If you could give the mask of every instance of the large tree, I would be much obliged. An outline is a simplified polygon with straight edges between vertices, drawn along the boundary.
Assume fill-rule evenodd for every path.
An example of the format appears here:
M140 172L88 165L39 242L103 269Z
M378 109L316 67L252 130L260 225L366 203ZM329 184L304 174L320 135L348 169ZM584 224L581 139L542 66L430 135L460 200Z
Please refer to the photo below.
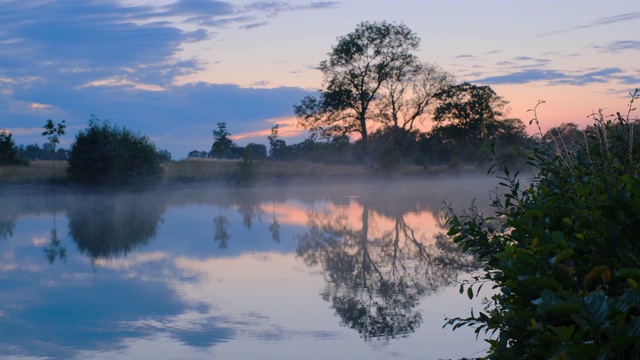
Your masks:
M308 96L294 107L300 125L312 131L332 136L340 134L360 133L365 165L370 165L368 153L368 122L373 111L373 103L380 98L380 92L384 84L401 70L416 66L418 60L412 52L418 49L419 39L406 25L383 22L363 22L352 32L337 39L338 43L333 47L328 59L321 62L319 68L324 76L324 88L317 97Z

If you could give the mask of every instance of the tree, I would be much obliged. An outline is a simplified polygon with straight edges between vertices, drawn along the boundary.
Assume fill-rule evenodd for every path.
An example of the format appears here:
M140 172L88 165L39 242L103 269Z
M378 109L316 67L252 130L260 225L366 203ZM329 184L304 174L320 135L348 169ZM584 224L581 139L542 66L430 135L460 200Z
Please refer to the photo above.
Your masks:
M10 132L0 129L0 165L28 165L28 161L20 155Z
M42 132L42 136L46 136L48 140L48 147L51 153L55 156L56 150L57 145L59 144L59 140L61 136L65 134L65 129L66 127L65 120L63 120L56 125L55 125L51 119L48 119L43 127L44 131ZM54 165L55 167L55 160Z
M111 124L107 121L102 121L93 116L90 121L88 128L78 133L71 149L68 161L68 174L72 180L84 185L109 185L113 186L132 185L136 186L150 185L161 180L162 170L155 145L151 143L148 137L135 133L128 129Z
M279 124L275 124L271 129L271 133L268 137L269 147L269 157L276 160L281 159L285 156L287 146L284 140L279 139L278 132L279 128Z
M436 128L445 127L450 128L445 133L453 135L457 137L456 141L459 141L464 144L470 139L476 147L480 147L483 139L486 135L486 124L503 115L502 110L508 102L499 96L488 86L479 86L465 83L448 86L434 96L440 101L435 110L433 119L436 124Z
M323 73L325 90L321 90L319 97L307 96L298 104L293 107L302 127L331 136L339 134L360 133L365 165L370 166L368 151L368 123L372 118L373 105L380 97L383 85L396 74L417 65L417 57L411 53L418 49L419 39L407 26L384 22L363 22L358 25L354 31L337 39L338 43L333 47L328 59L321 62L319 68Z
M434 103L435 96L446 87L452 85L453 76L435 65L423 63L416 63L409 66L397 68L383 85L383 89L378 102L375 117L376 121L384 125L387 133L391 135L394 145L401 151L407 139L415 130L416 121L420 122Z
M219 158L224 158L229 157L234 147L236 147L233 141L229 138L230 134L227 129L226 122L218 122L217 125L218 129L213 131L214 142L211 149L210 153L210 157Z

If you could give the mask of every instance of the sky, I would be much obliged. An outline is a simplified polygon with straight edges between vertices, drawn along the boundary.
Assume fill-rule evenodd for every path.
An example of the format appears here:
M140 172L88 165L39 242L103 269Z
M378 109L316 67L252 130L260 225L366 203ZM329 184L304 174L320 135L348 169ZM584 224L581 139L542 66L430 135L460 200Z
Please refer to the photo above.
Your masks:
M509 103L507 116L521 118L527 125L534 114L527 111L544 99L537 112L543 130L564 122L574 122L584 126L592 122L587 116L601 108L607 113L628 111L629 92L640 86L640 37L637 30L640 25L640 7L636 1L525 1L471 0L449 1L406 0L281 1L147 0L0 0L0 128L12 133L17 144L45 143L41 133L47 119L67 122L67 133L61 140L61 146L68 147L77 132L85 128L92 114L148 136L158 148L170 151L175 159L185 158L190 150L208 151L213 141L212 132L218 122L224 122L237 144L266 143L270 128L279 123L281 136L288 143L302 141L307 131L297 127L292 107L305 96L318 93L324 79L316 66L327 57L338 37L348 34L362 21L385 21L405 24L422 39L417 57L454 74L456 81L490 86Z

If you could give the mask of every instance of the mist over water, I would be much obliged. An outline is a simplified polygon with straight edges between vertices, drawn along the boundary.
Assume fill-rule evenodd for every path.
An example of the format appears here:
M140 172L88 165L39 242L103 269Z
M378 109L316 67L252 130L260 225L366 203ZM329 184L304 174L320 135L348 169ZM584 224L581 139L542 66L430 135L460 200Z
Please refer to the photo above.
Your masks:
M134 358L311 359L455 358L481 356L486 346L470 332L441 329L445 316L466 316L471 308L480 306L480 300L468 301L450 282L479 268L474 259L460 253L445 234L443 200L458 210L465 209L474 198L480 210L489 206L488 192L496 188L497 180L484 174L471 177L445 177L368 181L344 180L333 183L308 183L247 187L196 186L138 193L3 195L0 210L0 357L72 359Z

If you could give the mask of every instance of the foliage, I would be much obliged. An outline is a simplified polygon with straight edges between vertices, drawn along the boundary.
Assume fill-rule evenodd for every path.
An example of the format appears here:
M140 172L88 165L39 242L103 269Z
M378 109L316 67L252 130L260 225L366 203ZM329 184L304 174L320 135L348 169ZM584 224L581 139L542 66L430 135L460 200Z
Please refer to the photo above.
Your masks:
M19 153L18 149L16 146L11 133L5 131L0 129L0 166L5 165L28 165L28 161L23 157Z
M161 180L162 170L155 145L145 136L135 133L128 129L111 124L107 121L102 121L93 116L87 128L76 135L75 141L72 145L68 161L68 174L71 180L84 185L96 186L100 185L115 186L140 186L153 184Z
M398 74L405 74L418 64L417 57L411 53L418 49L419 39L407 26L383 22L362 22L353 32L338 38L338 42L329 54L329 59L322 61L319 67L324 77L325 90L321 91L319 97L305 97L299 104L295 105L294 110L301 126L315 132L331 136L358 133L361 138L361 145L365 154L365 163L368 163L368 120L374 103L378 100L383 84Z
M413 134L416 130L417 123L421 123L427 114L431 111L436 99L436 95L452 84L453 76L436 65L423 63L415 63L410 65L396 69L389 78L383 83L379 98L376 102L376 107L374 117L375 121L383 125L383 130L392 135L393 143L398 151L402 151L407 141L410 141Z
M444 127L451 138L462 142L473 141L478 148L481 144L482 140L487 134L487 123L493 121L498 117L502 115L501 109L506 105L506 101L499 96L488 86L479 86L465 83L448 86L434 96L440 101L434 112L434 121L438 127Z
M636 89L626 116L604 116L601 112L595 115L589 145L572 152L554 146L557 142L547 143L536 150L530 162L539 171L525 185L504 166L499 166L504 194L495 196L493 202L494 216L486 217L472 206L468 212L457 215L450 209L448 220L449 233L465 252L476 255L485 264L484 271L476 276L474 282L460 285L460 290L470 297L477 296L483 284L493 284L495 292L486 302L485 309L466 318L447 319L454 329L467 325L476 327L476 333L489 332L498 334L490 340L489 359L533 358L566 359L628 359L640 357L640 260L640 181L638 174L640 162L634 154L633 125L629 117L639 93Z
M51 153L54 154L56 153L56 148L59 143L60 137L65 134L65 129L66 127L65 120L63 120L56 125L51 119L48 119L43 127L44 129L41 135L47 137L48 141L48 147Z
M158 158L161 163L169 162L172 161L172 157L171 153L167 150L163 150L165 149L161 150L158 150L157 153Z
M250 147L244 149L242 157L237 162L235 171L231 175L231 179L234 183L243 185L251 183L258 179L258 170L262 164L263 159L257 159L253 157L253 153ZM266 152L266 146L265 148L265 154Z
M45 143L41 148L38 144L20 145L17 149L20 155L25 158L31 160L55 160L62 161L68 159L68 150L62 148L58 148L54 153L51 143Z
M211 148L209 155L210 157L219 158L230 158L232 154L233 150L236 146L232 140L228 137L231 135L228 131L225 122L218 122L217 125L217 130L213 130L214 143Z

